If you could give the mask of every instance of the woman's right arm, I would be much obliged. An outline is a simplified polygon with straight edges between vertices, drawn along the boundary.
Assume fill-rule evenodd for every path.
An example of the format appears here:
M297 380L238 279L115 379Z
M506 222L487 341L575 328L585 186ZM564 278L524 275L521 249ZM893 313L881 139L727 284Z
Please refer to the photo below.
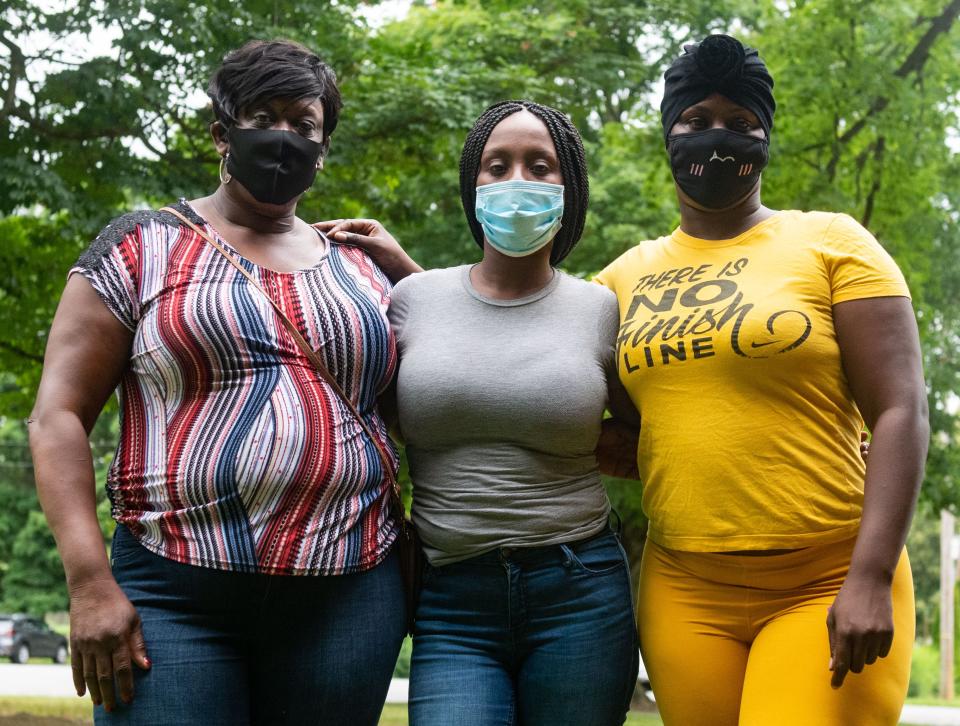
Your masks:
M51 327L36 404L28 426L40 502L54 535L64 567L70 598L71 656L74 684L80 697L88 690L93 701L111 711L115 704L114 677L122 700L129 702L133 696L132 663L144 669L149 667L138 615L112 575L96 513L95 481L88 435L127 365L133 334L108 309L86 279L76 273L69 278Z

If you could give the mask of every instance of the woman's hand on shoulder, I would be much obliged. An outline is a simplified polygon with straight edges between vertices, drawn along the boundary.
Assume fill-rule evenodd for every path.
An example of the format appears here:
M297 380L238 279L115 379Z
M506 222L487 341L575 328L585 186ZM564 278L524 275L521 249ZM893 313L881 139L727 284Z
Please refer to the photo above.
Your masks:
M139 616L134 607L111 576L70 589L70 621L71 663L74 686L79 697L88 691L94 704L103 704L108 713L114 709L118 699L130 704L134 696L133 665L145 670L151 665L147 655Z
M422 271L421 267L406 253L398 242L379 221L372 219L342 219L319 222L314 226L336 241L361 248L370 255L392 281L396 283L410 274Z

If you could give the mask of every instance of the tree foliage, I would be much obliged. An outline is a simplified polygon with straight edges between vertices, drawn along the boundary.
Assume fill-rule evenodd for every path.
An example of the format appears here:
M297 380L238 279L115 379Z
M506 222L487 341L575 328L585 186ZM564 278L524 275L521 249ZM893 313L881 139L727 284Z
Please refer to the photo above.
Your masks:
M67 610L68 601L63 569L52 535L42 512L35 510L29 513L26 522L13 541L12 554L8 568L3 579L3 604L6 609L17 612L37 613L41 614Z
M250 38L287 37L302 41L327 58L340 76L345 105L325 170L299 210L306 219L369 216L380 218L425 266L452 265L478 257L459 204L457 161L465 132L486 104L524 96L569 112L584 135L591 174L591 205L584 239L565 264L573 273L589 275L636 242L668 232L679 219L657 114L659 77L683 44L708 32L730 31L758 47L775 76L778 111L772 138L772 163L764 175L764 200L772 207L846 211L867 225L896 257L911 284L923 341L933 424L932 446L923 498L934 509L960 502L957 414L960 283L960 41L960 0L710 0L616 2L612 0L444 0L415 3L406 17L373 30L364 18L365 3L350 1L106 0L51 9L27 0L9 0L0 14L0 313L0 404L8 415L21 416L29 409L40 368L47 329L68 267L108 218L132 207L159 206L177 197L207 195L216 185L216 157L206 129L211 117L201 98L207 79L223 53ZM69 49L86 37L113 39L108 54L78 59ZM637 487L618 483L613 490L630 524L638 521Z

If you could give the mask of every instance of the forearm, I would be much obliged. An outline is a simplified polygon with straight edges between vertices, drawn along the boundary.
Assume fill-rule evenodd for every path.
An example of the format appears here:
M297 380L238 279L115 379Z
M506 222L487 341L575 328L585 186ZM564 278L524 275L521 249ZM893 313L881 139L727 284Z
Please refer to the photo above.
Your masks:
M403 249L397 247L372 253L377 263L392 282L395 284L409 275L424 271Z
M923 475L929 435L929 427L925 402L914 405L892 408L882 412L874 423L870 454L868 458L864 492L864 505L860 529L851 562L850 576L891 582L906 539Z
M638 462L638 449L639 429L631 423L615 418L607 418L603 422L596 452L600 473L609 476L627 479L639 479Z
M91 583L112 577L96 512L95 482L91 452L86 432L78 416L65 411L37 415L30 423L30 441L40 502L56 541L63 564L69 590L73 592Z

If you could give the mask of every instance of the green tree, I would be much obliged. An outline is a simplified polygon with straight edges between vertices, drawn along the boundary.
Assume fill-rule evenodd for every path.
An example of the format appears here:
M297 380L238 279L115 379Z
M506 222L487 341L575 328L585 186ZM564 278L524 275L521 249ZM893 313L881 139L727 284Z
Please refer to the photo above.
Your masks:
M13 544L16 537L25 524L30 512L37 509L38 505L33 489L33 473L26 441L26 434L22 422L0 417L0 602L3 602L3 579L12 555Z
M320 2L228 1L148 0L134 4L125 0L45 6L26 0L10 0L0 12L0 256L0 307L5 323L0 335L0 410L23 417L29 409L39 375L47 330L69 266L108 219L132 207L163 204L183 195L195 196L213 189L217 158L207 136L209 112L192 100L226 51L254 37L290 37L308 43L345 74L363 57L366 40L365 24L355 10L360 0ZM98 38L116 36L111 57L97 57L77 63L68 49L85 46L84 39L96 33ZM38 34L49 39L44 48L29 51L30 36Z
M917 627L916 632L917 639L926 642L934 642L939 636L938 630L939 625L940 553L939 513L931 510L928 506L920 506L916 514L907 543L914 583Z
M26 523L14 539L11 556L3 581L3 607L7 610L41 615L49 612L67 610L68 600L62 565L51 533L41 512L36 510L29 513Z
M62 567L54 540L44 522L33 484L33 471L23 422L0 419L0 610L28 610L38 614L65 609ZM112 535L115 526L110 514L110 502L102 485L115 448L114 442L118 433L116 417L109 414L101 417L91 435L96 480L100 483L97 512L106 545ZM51 583L57 586L50 590Z

